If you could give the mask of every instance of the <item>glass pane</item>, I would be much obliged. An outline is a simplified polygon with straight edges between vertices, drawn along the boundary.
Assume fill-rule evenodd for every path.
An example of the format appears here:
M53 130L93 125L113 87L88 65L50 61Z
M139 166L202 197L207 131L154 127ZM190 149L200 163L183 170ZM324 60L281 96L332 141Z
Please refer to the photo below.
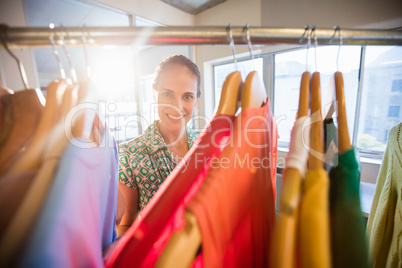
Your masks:
M214 97L215 97L214 102L214 109L219 105L220 97L223 83L228 75L236 70L234 62L227 64L214 66L214 88L215 92ZM250 72L254 70L252 60L244 60L246 61L241 61L237 63L238 67L238 71L241 72L241 76L244 81L247 76ZM255 69L262 77L263 71L263 58L258 58L254 60Z
M84 25L89 26L129 26L129 20L128 16L114 10L100 6L95 6L82 1L70 0L25 0L27 15L30 26L45 27L52 23L57 27L62 24L66 27L72 27L76 26L79 27Z
M141 89L142 95L141 102L143 109L141 114L142 118L144 118L147 126L151 124L154 120L159 119L158 114L157 112L152 110L153 108L154 110L156 106L154 106L155 102L153 98L153 87L152 87L154 80L155 76L153 73L152 75L148 75L141 78Z
M365 67L363 77L363 84L359 126L357 141L357 147L360 149L381 152L385 150L387 142L387 137L389 129L402 120L402 114L401 110L402 100L402 47L386 46L371 46L366 48Z
M105 102L106 121L117 142L121 142L138 136L138 121L129 116L137 113L137 106L134 91L135 76L133 62L134 57L132 48L128 46L112 46L94 47L88 46L88 58L92 73L92 77L96 83L100 99ZM62 24L66 27L80 26L129 26L129 17L124 13L104 7L98 4L94 5L74 0L25 0L28 20L30 26L47 27L51 22L57 27ZM40 86L44 91L52 80L60 77L56 59L51 48L34 49L35 58ZM86 66L83 47L67 47L68 54L77 73L78 80L82 81L86 75ZM59 57L68 77L69 67L67 60L62 48L58 46Z
M278 132L280 136L279 142L288 143L290 140L290 133L294 123L298 107L300 82L302 74L306 69L306 49L282 53L275 55L275 81L274 104L274 112L278 127ZM361 48L358 46L345 46L341 48L339 59L339 71L343 73L344 83L346 108L348 119L348 126L350 135L353 136L356 106ZM334 90L328 92L328 88L334 89L333 85L333 76L337 69L337 62L338 46L317 47L317 69L320 73L322 106L323 116L325 116L324 112L324 108L328 106L335 97ZM315 48L309 49L308 66L307 66L311 73L315 70Z

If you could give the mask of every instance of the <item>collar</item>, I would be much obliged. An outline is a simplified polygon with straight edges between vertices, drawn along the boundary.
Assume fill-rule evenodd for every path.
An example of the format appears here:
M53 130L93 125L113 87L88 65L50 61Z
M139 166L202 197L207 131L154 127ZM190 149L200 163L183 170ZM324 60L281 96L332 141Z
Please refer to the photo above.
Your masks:
M142 136L145 140L146 146L149 153L152 154L160 150L164 150L167 149L167 146L163 138L163 137L159 131L158 126L160 120L155 120L144 132ZM189 149L193 146L194 142L198 135L195 131L191 129L186 125L186 135L188 147Z

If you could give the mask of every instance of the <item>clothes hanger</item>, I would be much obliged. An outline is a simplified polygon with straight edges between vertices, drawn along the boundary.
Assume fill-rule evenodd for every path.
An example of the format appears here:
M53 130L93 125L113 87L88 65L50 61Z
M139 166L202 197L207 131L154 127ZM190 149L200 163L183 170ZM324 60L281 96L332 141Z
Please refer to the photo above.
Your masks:
M340 49L342 45L342 40L341 31L338 26L339 42L339 46L337 58L337 71L335 74L335 87L336 91L337 109L338 134L339 153L343 153L352 148L352 147L348 130L347 118L345 101L343 76L341 72L339 72L339 57Z
M253 70L255 71L250 72L247 77L243 85L241 96L241 105L242 109L249 108L258 108L262 106L265 102L267 98L266 90L263 82L257 71ZM250 57L254 65L252 50L251 42L249 32L248 23L245 28L250 53Z
M61 36L60 41L61 44L66 58L69 66L69 72L73 83L77 83L78 81L76 72L75 68L74 68L70 57L67 48L66 43L63 36ZM61 23L60 28L64 30L66 36L70 38L71 38L68 33L65 29L63 25Z
M230 45L232 49L234 62L235 63L236 71L228 75L225 80L222 87L221 96L218 108L217 109L216 114L235 115L238 108L238 101L241 94L242 88L242 81L241 74L237 68L237 62L235 49L232 32L231 25L229 23L228 30L230 41Z
M105 119L104 113L98 105L97 110L89 108L89 107L79 111L79 114L76 121L73 123L72 130L72 137L77 138L82 138L89 142L95 142L95 144L99 145L101 140L100 135L104 133L105 127ZM98 102L98 98L97 89L95 84L91 76L91 71L88 56L86 37L82 34L82 39L85 62L86 62L86 77L80 84L78 94L78 104L93 103L91 104Z
M3 46L11 57L17 62L18 68L21 76L25 91L27 91L31 90L35 92L37 96L36 97L42 105L43 107L45 104L45 99L40 89L36 88L34 89L30 89L27 77L23 63L15 56L8 47L7 42L7 37L8 25L4 24L0 24L0 39L3 45Z
M34 133L31 141L21 156L10 168L6 174L14 174L18 172L38 169L42 161L42 157L49 135L50 137L51 132L59 120L60 116L60 108L64 92L68 85L65 80L57 79L50 83L50 84L47 88L46 104L45 106L37 127Z
M58 67L60 74L60 78L62 79L66 79L66 76L65 71L59 57L59 53L56 47L54 39L54 34L51 30L49 33L49 39L52 49L54 56L55 56ZM54 24L50 22L49 27L52 31L54 28Z
M46 103L41 117L35 132L34 133L31 141L22 155L10 168L7 174L13 174L18 172L38 169L42 161L42 156L49 137L52 131L60 119L61 105L64 93L68 85L68 83L65 78L65 73L57 53L54 43L53 33L49 33L49 40L52 46L53 50L60 72L61 78L51 82L47 88ZM52 24L50 24L48 28L52 29Z
M0 84L0 99L3 95L14 94L14 91L8 88L4 87L3 88Z
M321 93L320 78L320 74L317 70L317 37L314 25L311 30L314 34L315 60L315 71L312 76L311 83L311 115L312 121L310 133L310 153L308 162L310 171L311 170L319 169L323 168L323 155L324 151L323 140L322 117L321 112Z
M241 73L239 71L235 71L228 75L225 80L222 87L220 102L216 112L217 115L235 115L238 107L238 100L241 93L242 83Z
M301 187L301 180L304 175L300 173L299 169L292 167L287 167L283 174L283 187L279 201L280 207L280 211L277 220L277 225L274 236L274 242L277 246L273 247L271 254L271 262L273 267L294 267L295 263L291 262L296 258L289 257L289 254L294 254L296 245L297 216L293 216L293 221L290 217L295 214L300 201ZM305 26L305 31L300 41L300 43L307 32L306 64L306 70L302 75L300 86L299 101L298 111L296 117L298 119L302 117L308 116L309 103L310 77L310 72L308 72L308 53L310 44L311 36L308 32L309 30L309 26ZM290 209L292 212L288 213ZM295 243L291 243L292 240ZM303 131L301 134L304 135Z
M310 78L311 74L308 70L308 58L311 40L311 34L308 33L309 27L310 26L305 26L305 33L307 33L307 38L306 61L306 70L302 75L300 87L299 105L298 107L297 118L303 117L308 115L309 106L310 84ZM304 35L305 34L303 34L302 39Z
M173 234L166 246L163 252L156 263L156 267L189 267L196 257L198 249L200 248L202 240L201 233L196 216L187 210L184 215L185 223L183 229ZM239 93L242 91L241 79L241 75L239 71L237 71L237 62L235 49L231 26L230 23L227 29L232 50L236 71L230 74L226 79L222 88L220 103L216 114L234 115L237 109L237 102Z
M61 120L64 120L68 112L73 106L77 104L77 100L78 84L76 83L72 83L72 81L71 80L66 78L66 74L60 59L58 50L57 49L55 43L54 37L54 33L51 31L49 35L49 39L52 47L53 53L56 59L59 70L60 76L62 79L66 79L66 82L69 84L65 91L63 95L62 100L60 111L61 111L61 117L60 115ZM54 28L54 24L50 22L49 27L52 31ZM64 45L64 41L62 41L63 43ZM65 57L69 58L69 56ZM68 50L63 50L66 51Z
M7 39L7 34L8 26L4 24L2 24L0 25L1 29L1 41L4 47L8 53L17 63L22 80L25 90L29 90L29 86L27 76L25 70L25 69L22 63L11 51L8 47L6 39Z
M43 158L46 163L40 167L36 175L30 188L18 210L12 220L12 224L9 225L5 236L0 239L0 265L6 266L10 264L15 260L32 225L36 216L40 209L45 199L51 185L60 159L63 153L65 148L70 140L68 136L68 129L71 134L71 124L72 120L68 121L66 117L75 115L70 111L78 102L82 103L88 94L88 87L82 86L79 89L79 84L74 84L74 86L68 87L64 92L60 108L60 119L51 134L47 142Z
M51 128L54 121L54 117L57 117L58 113L54 110L58 108L56 103L58 98L57 90L63 91L63 85L58 88L57 84L52 84L48 98L49 103L46 103L46 107L40 109L42 114L36 127L35 131L32 131L32 138L27 148L17 160L11 165L6 173L14 173L20 170L28 170L37 168L40 161L40 157L35 157L38 153L40 153L46 140L46 136L42 136ZM22 98L27 101L26 106L30 106L34 103L33 107L38 107L36 103L40 103L40 96L44 97L38 88L38 90L29 89L27 78L23 64L19 60L7 47L6 37L7 25L1 25L1 40L6 50L17 62L23 83L26 90L14 94L13 97L17 98L18 95L30 95L29 98ZM23 148L14 148L19 151ZM32 109L32 113L36 112Z
M328 88L327 97L327 101L329 101L331 102L330 107L326 109L326 114L324 118L327 120L331 119L335 111L335 100L333 100L337 97L334 98L333 93L335 91L333 87L332 86L332 80L330 80L330 85ZM337 56L337 72L339 69L339 57L342 39L340 35L340 26L335 26L334 29L334 33L332 37L329 42L331 44L337 32L339 33L338 35L339 37L339 46Z
M17 257L38 212L45 198L52 181L53 175L58 162L58 155L49 162L42 165L42 161L48 161L47 157L49 152L56 153L62 152L66 143L65 138L64 129L58 128L60 120L62 99L68 85L65 79L55 79L47 88L46 104L30 143L17 160L10 168L6 174L14 174L18 172L30 170L38 170L28 191L25 195L23 200L8 226L4 236L0 240L0 266L12 266ZM56 130L58 131L57 139L54 139Z

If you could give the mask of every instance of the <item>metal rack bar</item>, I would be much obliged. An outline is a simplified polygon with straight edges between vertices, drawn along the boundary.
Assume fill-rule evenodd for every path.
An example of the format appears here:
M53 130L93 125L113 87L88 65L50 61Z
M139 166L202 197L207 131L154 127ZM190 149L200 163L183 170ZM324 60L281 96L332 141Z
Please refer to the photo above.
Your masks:
M88 45L92 46L107 45L225 45L229 44L229 40L227 27L195 27L189 26L183 27L171 26L167 27L58 27L51 29L44 27L8 27L6 34L6 40L9 48L48 47L52 46L48 38L52 34L57 45L61 45L63 39L67 46L82 46L82 36L86 37ZM278 45L282 44L293 45L305 44L307 40L306 36L306 32L304 28L281 28L249 27L251 41L253 45ZM341 29L343 41L343 45L402 45L402 32L397 30L367 30ZM319 45L336 45L339 41L335 33L334 29L318 29L316 31ZM233 38L236 45L247 45L246 34L243 27L232 27Z

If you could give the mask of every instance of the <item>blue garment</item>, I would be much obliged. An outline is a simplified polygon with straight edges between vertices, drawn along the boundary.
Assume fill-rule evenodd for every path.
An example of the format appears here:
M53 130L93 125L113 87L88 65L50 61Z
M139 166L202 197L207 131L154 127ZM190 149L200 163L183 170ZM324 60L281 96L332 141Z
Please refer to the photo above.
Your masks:
M69 142L61 158L48 196L33 228L18 265L24 267L103 267L102 253L105 248L116 239L116 228L115 224L117 203L118 164L117 149L115 141L108 131L106 131L101 146L93 148L81 148Z

